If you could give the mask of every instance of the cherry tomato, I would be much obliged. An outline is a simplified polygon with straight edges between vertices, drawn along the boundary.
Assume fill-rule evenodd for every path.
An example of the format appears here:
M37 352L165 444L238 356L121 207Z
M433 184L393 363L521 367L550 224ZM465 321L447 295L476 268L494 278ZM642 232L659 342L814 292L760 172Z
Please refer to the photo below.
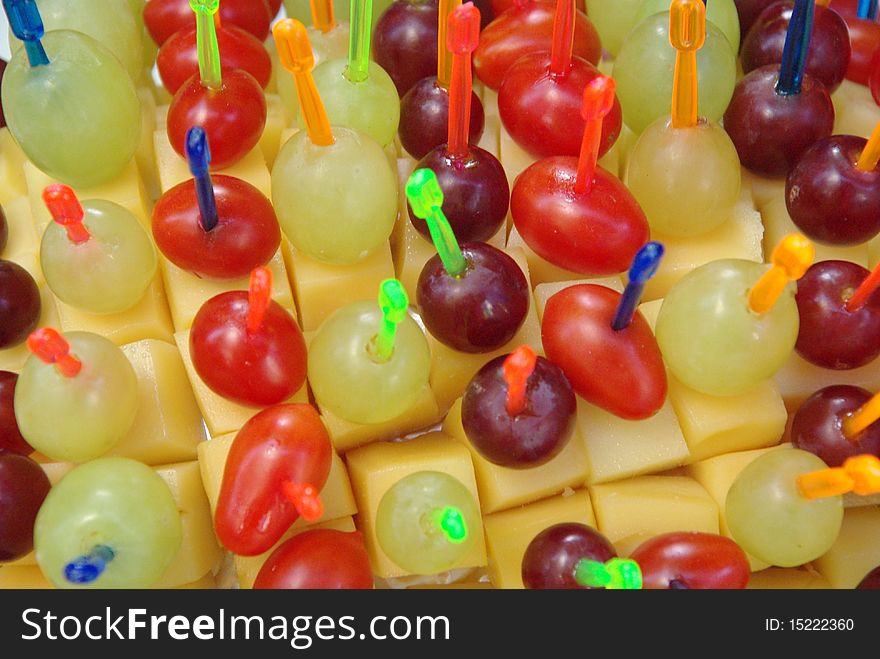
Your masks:
M189 0L150 0L144 8L144 22L154 42L160 46L176 32L184 28L195 27L194 11L190 8ZM219 13L223 25L234 25L248 31L261 41L265 41L268 36L271 21L275 14L270 14L270 9L265 0L223 0L220 4Z
M849 31L851 47L851 57L847 74L848 79L867 86L870 75L872 62L880 49L880 24L847 15L843 15Z
M720 535L696 532L673 532L654 537L642 544L632 553L631 558L640 565L643 576L643 588L648 589L744 589L748 583L751 571L746 555L736 542Z

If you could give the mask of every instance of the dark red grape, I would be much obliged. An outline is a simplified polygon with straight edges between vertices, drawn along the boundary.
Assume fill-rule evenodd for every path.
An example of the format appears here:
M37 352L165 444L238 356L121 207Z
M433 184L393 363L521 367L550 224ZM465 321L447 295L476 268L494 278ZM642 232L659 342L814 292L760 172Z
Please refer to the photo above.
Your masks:
M880 295L874 293L859 310L847 311L846 304L858 287L869 274L868 270L856 264L843 261L831 260L814 263L797 283L796 302L799 310L800 324L796 349L803 358L821 367L842 370L862 366L874 360L880 352Z
M644 589L744 589L749 581L751 569L746 555L736 542L720 535L697 532L673 532L657 536L646 541L633 552L630 558L638 563L642 571Z
M847 458L862 454L870 454L880 457L880 424L873 424L858 434L853 441L846 437L843 427L844 419L859 408L872 397L872 393L860 387L849 385L832 385L819 390L806 399L793 417L791 431L791 439L793 446L813 453L822 459L830 467L840 467Z
M544 464L560 453L571 438L576 416L576 397L568 380L560 368L545 358L538 356L534 370L528 380L526 391L526 409L521 413L511 417L506 408L508 391L503 368L507 354L490 361L473 377L464 393L461 410L463 427L470 442L481 455L493 463L509 468L528 468Z
M8 226L4 211L0 206L0 255L7 244L8 238Z
M604 563L617 556L614 546L601 534L589 526L576 523L560 523L546 529L537 535L530 543L524 555L522 565L522 580L527 589L586 589L574 580L575 567L580 560L587 559Z
M438 0L396 0L383 13L375 25L373 41L373 54L376 62L388 73L402 98L418 81L437 74Z
M475 242L486 241L496 234L506 219L510 201L510 188L503 168L497 158L487 151L475 146L469 146L467 158L456 158L449 155L445 144L432 150L418 163L417 168L428 168L436 174L439 185L444 194L442 209L457 239L461 242ZM408 204L410 219L414 226L427 240L431 240L426 221L416 218Z
M0 59L0 84L2 84L3 75L4 75L7 64L6 60ZM1 128L6 126L5 117L2 104L2 101L0 101L0 128Z
M857 168L856 163L867 142L864 138L851 135L836 135L818 141L805 151L789 174L786 185L786 206L792 219L805 235L818 242L836 245L857 245L872 239L880 230L880 167L866 172Z
M424 265L417 286L417 299L425 325L429 332L441 342L457 350L472 353L488 352L499 348L510 341L523 323L529 308L530 292L526 278L515 261L507 254L487 244L481 243L465 243L460 246L468 268L463 277L452 277L446 271L438 254L433 257Z
M38 323L41 311L41 302L38 288L32 276L20 266L10 261L0 260L0 330L0 349L11 347L23 342Z
M21 455L0 452L0 562L15 560L27 554L33 547L33 532L36 516L51 487L49 480L38 464L29 458Z
M779 76L779 65L769 65L750 72L737 83L730 103L724 115L724 126L736 148L743 165L757 174L769 177L785 176L809 147L820 139L830 136L834 122L834 109L828 92L824 85L807 75L804 76L800 94L780 95L775 89Z
M880 590L880 565L868 573L856 587L858 589L876 589Z
M832 92L839 86L845 77L851 54L849 35L846 24L837 12L820 6L816 6L805 69L807 74L820 81ZM747 73L766 65L781 63L784 43L794 4L791 0L785 0L771 5L764 10L743 40L741 53L743 70Z
M448 141L449 93L438 84L436 77L428 77L419 81L402 97L398 133L402 147L414 158L420 160L432 150ZM484 113L482 104L476 94L472 93L469 132L469 144L476 145L482 135L484 126Z
M741 40L744 40L750 29L764 9L778 1L776 0L734 0L737 9L740 25ZM735 47L739 44L733 44Z
M14 409L14 393L18 375L8 371L0 371L0 452L9 451L27 456L33 453L33 449L21 435L16 419Z

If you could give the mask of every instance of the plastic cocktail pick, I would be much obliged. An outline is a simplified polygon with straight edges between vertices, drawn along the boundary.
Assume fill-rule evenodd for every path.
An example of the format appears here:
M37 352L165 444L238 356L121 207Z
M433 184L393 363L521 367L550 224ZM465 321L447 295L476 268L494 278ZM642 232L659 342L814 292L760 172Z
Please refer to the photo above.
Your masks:
M814 0L795 0L785 41L776 92L781 95L791 95L800 93L805 67L814 14Z
M435 173L431 169L423 168L414 171L409 178L406 187L406 194L414 214L427 222L430 234L446 271L450 276L457 277L464 275L466 268L466 263L452 229L442 210L443 194Z
M553 79L568 75L571 65L574 41L575 10L575 0L557 0L552 36L550 74Z
M454 158L463 158L467 156L471 109L472 81L471 55L478 45L480 29L480 12L471 1L450 12L448 23L447 48L452 54L452 70L449 91L448 153Z
M451 81L452 67L452 59L448 47L448 39L447 34L449 17L454 10L461 5L461 0L439 0L438 15L438 42L437 46L438 58L437 80L440 87L448 89Z
M387 279L380 284L379 303L382 314L382 325L379 332L374 339L372 351L375 361L386 362L390 360L394 351L397 327L407 315L409 301L405 290L401 282L395 279Z
M641 589L643 585L642 573L638 564L630 559L623 559L615 557L605 563L589 559L581 559L576 565L574 571L574 580L582 586L591 587L603 587L607 589Z
M45 188L42 195L43 200L54 221L65 228L70 243L79 244L87 242L90 238L90 234L83 222L85 213L74 192L70 187L62 184L52 184Z
M315 28L323 33L329 32L336 25L332 0L310 0L310 7L313 24Z
M603 121L613 107L615 96L616 84L613 78L606 76L598 76L590 81L584 89L581 113L586 122L579 156L577 172L574 189L577 194L587 194L591 190L593 177L598 159Z
M115 557L113 549L105 545L96 545L89 554L78 557L66 565L64 569L64 574L67 581L74 584L86 584L93 583L105 570L107 566Z
M468 533L467 526L463 514L458 508L451 506L447 506L433 511L433 521L436 526L444 535L451 544L459 544L463 542L467 539Z
M271 298L272 284L272 271L265 267L258 267L251 272L248 293L248 310L246 318L246 329L248 334L253 334L259 331Z
M845 307L848 312L855 312L862 308L873 294L880 286L880 263L870 273L860 285L846 303Z
M815 249L811 241L799 234L790 234L783 238L774 250L771 257L772 267L764 273L748 293L748 303L750 310L758 314L763 314L771 309L790 281L795 281L801 278L812 263L815 256Z
M705 6L702 0L673 0L670 9L669 41L676 50L671 116L673 127L679 128L696 126L698 115L697 51L704 45L706 34Z
M880 492L880 459L870 453L847 458L842 467L825 469L800 475L797 479L797 485L802 497L809 499L813 499L840 495L852 492L860 496L864 496Z
M185 139L185 148L188 165L194 179L196 195L200 213L200 225L207 233L215 228L219 220L213 186L209 171L209 166L211 158L207 135L203 128L196 126L189 129Z
M200 76L203 85L214 90L218 90L222 87L221 64L214 17L219 11L219 0L190 0L190 6L196 16L196 26L197 48Z
M503 364L503 376L508 388L506 404L506 409L509 415L515 416L523 412L527 405L527 398L526 394L528 379L534 371L537 361L537 355L529 346L523 345L514 350L505 360Z
M860 18L870 20L872 21L876 19L878 14L878 0L859 0L857 11L857 16Z
M880 122L878 122L873 131L862 152L856 165L859 170L867 172L873 171L880 160Z
M59 371L66 377L75 377L80 371L83 365L76 357L70 354L70 345L57 331L51 328L40 328L31 333L27 340L27 346L30 352L42 361L48 364L55 364Z
M351 0L350 13L350 30L348 64L344 71L345 77L350 81L356 83L367 80L370 55L370 49L372 25L372 0Z
M619 331L629 326L639 303L646 283L656 274L665 251L664 247L661 243L652 241L647 243L636 253L628 274L628 281L612 322L612 329Z
M30 66L34 67L49 64L49 60L41 42L44 32L44 26L35 0L3 0L3 5L12 31L15 37L23 42Z
M273 28L273 33L282 66L294 76L301 113L311 141L316 145L327 146L334 144L334 139L326 112L311 73L315 65L314 57L305 26L295 19L285 19L277 23Z
M301 517L308 521L315 521L324 515L324 506L318 488L311 484L305 483L294 483L290 481L286 481L282 483L282 488L285 495L294 506Z
M874 423L880 418L880 392L866 402L855 411L845 417L843 421L843 435L852 441L858 441L858 436L861 432Z

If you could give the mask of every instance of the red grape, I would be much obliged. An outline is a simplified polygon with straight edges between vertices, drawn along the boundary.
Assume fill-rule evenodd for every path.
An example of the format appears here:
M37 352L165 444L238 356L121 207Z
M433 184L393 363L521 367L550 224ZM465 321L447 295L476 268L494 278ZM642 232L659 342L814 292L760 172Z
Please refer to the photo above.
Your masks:
M734 0L737 9L740 25L741 39L745 39L748 32L765 8L775 3L778 0ZM735 47L739 44L731 44Z
M873 294L860 309L849 311L845 306L854 292L870 273L864 268L856 264L843 261L832 260L814 263L797 283L796 301L800 318L800 323L796 349L803 358L821 367L833 369L852 369L869 363L880 354L880 294Z
M527 468L544 464L560 453L571 438L576 416L576 399L570 383L560 368L545 358L538 356L534 370L528 380L526 391L526 408L522 413L512 416L507 411L508 386L504 377L504 363L509 355L503 355L490 361L473 377L464 393L461 410L463 427L470 442L481 455L493 463L509 468Z
M33 449L21 435L16 419L14 409L14 393L18 375L8 371L0 371L0 452L9 451L27 456L33 453Z
M857 586L856 589L880 589L880 565L868 573Z
M9 261L0 260L0 319L0 349L8 348L22 343L36 326L41 315L41 303L39 290L32 276L17 264Z
M389 75L397 88L398 94L402 97L420 80L435 75L437 71L437 49L428 46L438 42L438 0L396 0L385 11L374 26L373 53L375 60Z
M7 64L6 60L0 59L0 85L2 85L3 78ZM5 117L3 109L2 101L0 101L0 128L5 127L6 125ZM2 250L1 246L0 250Z
M576 523L560 523L543 530L529 544L523 557L522 566L522 579L526 589L583 589L588 588L577 583L574 577L575 569L579 561L586 559L604 563L617 555L613 546L602 534L588 526Z
M152 227L156 245L172 263L201 277L225 279L244 277L253 269L268 262L278 249L281 234L276 215L270 201L257 189L243 180L223 175L214 175L212 179L219 220L216 226L208 232L202 228L194 181L190 179L167 191L154 206Z
M266 561L257 576L253 589L372 589L373 577L368 555L365 548L362 534L357 531L349 533L328 529L312 529L298 534L277 548Z
M641 566L644 589L744 589L749 581L751 569L746 555L735 541L719 535L697 532L673 532L654 537L640 545L629 557Z
M446 143L448 135L449 105L449 92L438 84L436 77L427 77L418 82L401 98L400 119L398 133L401 144L408 153L415 159L421 160L432 150ZM471 97L471 111L469 129L469 144L476 145L482 135L484 126L484 114L482 103L473 91Z
M267 112L266 100L262 88L253 76L241 69L234 69L224 74L221 89L213 90L203 85L198 74L194 75L177 91L169 107L167 121L168 139L177 153L185 158L185 140L187 132L192 126L200 126L206 131L211 148L211 170L222 169L237 162L257 145L265 127Z
M189 0L150 0L144 8L144 22L155 43L160 46L178 30L195 26L194 12L190 7ZM270 25L273 16L265 0L224 0L220 3L219 14L223 25L234 25L249 32L262 42L268 37Z
M1 254L6 245L8 240L8 226L4 211L0 206L0 252Z
M49 480L38 464L29 458L21 455L0 452L0 563L17 559L29 553L33 547L33 532L36 516L51 487Z

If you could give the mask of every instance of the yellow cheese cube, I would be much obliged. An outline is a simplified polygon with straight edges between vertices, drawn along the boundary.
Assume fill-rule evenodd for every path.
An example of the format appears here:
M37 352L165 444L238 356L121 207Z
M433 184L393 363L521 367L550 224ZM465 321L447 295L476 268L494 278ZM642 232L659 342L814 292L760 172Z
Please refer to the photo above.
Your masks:
M137 91L141 106L142 127L140 141L135 156L136 163L150 199L157 199L161 193L155 164L155 150L153 135L156 128L156 102L152 91L146 87L139 87Z
M869 572L880 566L880 506L853 508L845 510L843 523L837 539L829 551L821 557L813 561L813 566L830 584L832 588L849 589L855 588Z
M239 290L248 291L249 276L230 280L202 279L187 271L181 269L160 255L159 265L164 281L168 304L175 330L180 331L190 328L193 320L204 302L220 293ZM284 308L293 308L294 304L281 248L266 265L272 272L272 298Z
M502 123L499 133L499 157L512 190L516 178L537 159L517 144L506 129Z
M63 331L86 331L102 335L118 345L122 345L145 339L154 339L172 343L174 330L166 299L161 275L157 272L154 280L138 303L128 310L119 313L102 315L85 312L56 299L60 326Z
M215 577L210 573L208 573L196 581L176 587L178 589L202 590L209 589L217 589L217 585Z
M260 409L242 405L226 399L212 391L202 380L196 371L192 363L189 346L189 330L175 333L174 338L183 361L190 384L210 435L214 437L240 429ZM306 383L286 402L308 402L307 384Z
M497 103L495 109L495 114L484 114L484 129L478 144L479 147L489 152L499 160L501 123L497 113ZM497 93L489 91L492 94L494 94L497 102ZM486 110L484 105L484 111Z
M20 196L15 199L2 205L7 224L8 234L7 244L0 255L3 259L17 263L31 274L38 285L44 282L40 261L40 241L37 236L33 223L28 196Z
M17 345L4 349L0 349L0 370L19 372L30 354L25 341ZM48 287L44 284L39 286L41 305L41 313L37 327L49 327L58 328L59 324L55 299Z
M284 108L280 98L277 94L272 94L266 93L267 112L267 116L265 128L258 144L266 163L267 168L271 169L280 147L281 132L287 125Z
M12 136L7 127L1 127L0 132L0 205L4 205L16 198L27 193L27 185L23 169L27 158Z
M336 310L355 301L376 300L381 282L395 276L389 245L384 244L358 263L347 265L323 263L301 252L284 239L282 243L282 250L295 294L300 321L305 331L316 331L321 323ZM413 293L409 288L408 293Z
M669 398L679 422L691 455L691 460L698 460L735 451L740 451L771 446L779 442L785 429L787 418L786 408L778 389L772 380L761 382L742 394L735 396L712 396L693 390L669 375Z
M786 180L785 178L764 178L752 173L747 168L741 168L742 191L751 191L752 199L754 206L759 212L763 213L764 209L772 200L780 198L784 199Z
M304 531L318 529L327 529L348 532L356 531L353 517L347 516L321 523L317 523L306 527L292 527L269 551L257 556L244 556L234 555L233 559L240 588L245 589L252 589L257 576L268 558L286 541Z
M828 582L819 574L813 571L803 569L771 567L752 574L747 589L767 590L790 589L827 589L831 588Z
M457 582L453 583L419 583L411 586L407 586L407 590L490 590L496 588L489 582Z
M138 408L135 420L130 430L112 450L111 454L135 459L150 465L157 465L196 460L198 445L206 439L203 423L194 395L188 381L182 359L176 347L172 344L154 340L142 340L122 347L123 352L132 364L138 379Z
M544 310L546 306L548 299L562 290L571 286L582 284L593 284L607 287L616 291L622 293L624 289L624 285L620 277L614 276L613 277L589 279L582 279L567 281L559 281L537 285L534 290L535 299L539 320L543 319Z
M406 225L411 223L407 214L401 212L406 202L405 187L408 177L415 168L416 162L409 155L405 153L396 160L396 169L398 180L398 215L391 233L389 240L393 257L396 263L398 256L400 243L401 243Z
M0 590L7 589L23 589L32 590L55 589L55 587L43 574L39 567L35 565L21 566L6 564L0 566Z
M832 99L835 109L835 120L833 134L838 135L843 134L860 136L868 139L880 119L880 107L875 103L867 86L856 83L845 79L840 86L832 95Z
M868 242L868 254L869 260L868 269L873 270L880 262L880 236L879 236Z
M483 513L487 514L521 505L560 493L567 487L579 487L587 481L588 465L584 446L576 427L567 445L556 457L541 466L525 469L513 469L500 466L489 461L476 451L464 431L461 418L462 400L455 402L443 423L443 432L460 442L471 452Z
M183 539L180 549L163 576L155 586L157 588L170 588L190 583L219 568L222 557L222 551L216 539L213 528L213 520L206 495L202 486L198 462L190 461L155 468L156 472L163 478L171 491L180 512L183 531Z
M379 504L384 494L399 481L410 474L423 471L438 471L456 478L473 494L475 502L479 508L479 499L469 450L445 434L434 432L406 442L392 443L384 442L376 443L353 450L346 456L358 509L357 526L363 532L375 574L381 578L398 577L409 573L389 559L380 546L376 533L376 516ZM482 527L468 529L474 540L473 548L454 568L460 568L486 565L486 552Z
M880 390L880 363L876 360L859 368L848 370L830 370L811 364L794 351L786 362L774 375L773 379L781 394L788 410L793 412L798 409L805 399L820 389L831 384L845 384L863 387L873 393Z
M522 559L529 544L543 530L559 523L578 523L594 527L596 524L589 495L585 489L543 500L521 507L486 515L483 521L485 530L491 583L494 587L505 589L523 589L521 573Z
M539 354L543 354L540 326L533 299L525 321L511 341L497 350L486 353L461 353L441 343L429 334L427 336L431 350L432 360L430 382L439 407L443 411L447 410L457 398L461 397L468 383L481 367L493 358L510 352L522 345L528 345ZM522 251L514 249L508 252L521 268L528 282L529 271Z
M665 533L677 531L695 531L719 534L719 513L717 504L700 484L690 478L684 477L642 476L630 480L607 484L594 485L589 488L599 530L613 543L632 542L632 538L637 536L644 540Z
M192 178L186 161L173 148L168 139L167 132L163 127L155 131L153 135L156 158L156 164L161 191L165 192L176 185ZM236 177L243 180L254 186L267 198L271 198L271 183L270 176L262 150L257 145L237 163L215 173Z

